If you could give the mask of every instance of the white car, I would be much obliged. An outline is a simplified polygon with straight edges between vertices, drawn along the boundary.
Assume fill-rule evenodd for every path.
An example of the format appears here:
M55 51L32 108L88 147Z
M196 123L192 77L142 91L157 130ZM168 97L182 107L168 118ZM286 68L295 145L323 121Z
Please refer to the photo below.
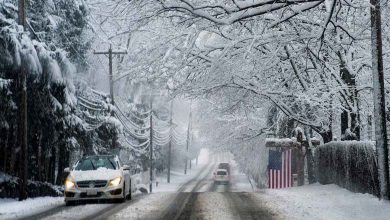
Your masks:
M229 174L227 170L225 169L217 169L214 173L214 183L217 184L221 183L226 184L228 184L230 180Z
M131 199L131 195L132 191L131 186L131 182L129 170L129 166L123 165L117 156L107 155L98 155L94 156L86 156L76 163L73 170L65 168L64 172L70 172L65 182L64 193L66 205L73 205L76 201L87 200L102 200L106 199L119 201L122 202L127 199Z

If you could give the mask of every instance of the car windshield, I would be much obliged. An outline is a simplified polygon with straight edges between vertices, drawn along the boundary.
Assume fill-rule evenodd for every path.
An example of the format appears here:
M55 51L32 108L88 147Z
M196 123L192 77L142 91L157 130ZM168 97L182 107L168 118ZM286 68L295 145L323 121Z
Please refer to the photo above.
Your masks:
M220 165L219 163L219 168L228 168L229 166L229 164L225 163L221 163Z
M115 170L117 168L116 163L113 158L103 157L93 157L91 158L87 158L80 160L75 169L75 170L80 171L96 170L100 168L104 168L111 169Z
M217 171L217 175L226 175L226 172L224 171Z

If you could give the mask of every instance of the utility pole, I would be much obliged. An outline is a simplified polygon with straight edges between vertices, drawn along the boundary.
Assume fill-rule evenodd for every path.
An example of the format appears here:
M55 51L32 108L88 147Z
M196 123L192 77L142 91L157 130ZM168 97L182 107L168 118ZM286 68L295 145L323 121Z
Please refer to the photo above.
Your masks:
M171 152L172 146L173 128L173 100L172 98L170 105L170 136L171 136L170 139L168 149L168 167L167 178L167 182L170 183L170 179L171 165Z
M184 174L187 174L187 170L188 156L189 145L190 143L189 144L190 138L190 131L192 124L191 126L192 116L192 109L190 104L190 109L188 125L187 132L186 150L185 163L185 167Z
M108 51L104 51L96 52L95 50L94 54L99 55L103 54L104 55L108 55L109 61L109 79L110 93L110 97L112 106L115 106L114 97L113 76L112 59L114 54L127 54L127 51L113 51L110 43L110 47ZM112 149L116 149L116 137L113 137L112 140ZM111 116L114 116L114 112L112 109L111 114Z
M374 107L375 125L375 131L376 149L378 161L378 170L380 185L380 196L382 199L389 200L389 168L387 139L386 120L385 100L384 85L383 57L382 50L381 16L380 0L370 0L371 8L370 6L371 18L371 29L372 63Z
M192 169L192 158L190 158L189 161L189 169ZM189 143L192 144L192 136L193 136L191 131L191 134L189 138ZM191 125L191 129L192 131L192 127Z
M151 93L150 100L150 141L149 145L150 149L150 179L149 192L152 193L152 189L153 173L153 106L152 95Z
M192 121L191 123L191 135L190 142L192 146L193 137L192 126ZM190 159L189 162L189 168L192 169L192 159Z
M21 139L21 147L22 151L21 155L22 159L22 165L20 169L20 183L19 181L20 191L19 200L23 200L27 198L27 189L28 167L28 150L27 145L28 147L27 138L27 81L27 72L25 68L23 61L20 66L21 70L19 78L19 84L21 92L21 99L19 111L20 115L19 128L19 136ZM26 28L26 4L25 0L19 0L18 5L18 24L22 26L24 32Z

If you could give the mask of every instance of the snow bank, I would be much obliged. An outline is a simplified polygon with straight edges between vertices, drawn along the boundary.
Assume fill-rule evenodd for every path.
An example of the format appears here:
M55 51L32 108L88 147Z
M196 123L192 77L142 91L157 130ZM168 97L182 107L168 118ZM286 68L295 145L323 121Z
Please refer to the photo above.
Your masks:
M319 220L324 219L341 220L341 219L345 220L349 219L358 220L374 219L381 220L389 219L390 207L390 201L380 201L374 196L369 194L353 193L334 184L326 185L314 184L300 187L296 187L284 189L273 190L269 189L264 191L264 193L256 194L257 199L262 202L266 201L265 205L281 215L282 219L289 219L310 220L314 219Z
M28 199L23 201L19 201L15 199L0 199L0 219L12 219L31 215L45 211L58 206L64 205L64 201L63 197L37 197L39 198Z

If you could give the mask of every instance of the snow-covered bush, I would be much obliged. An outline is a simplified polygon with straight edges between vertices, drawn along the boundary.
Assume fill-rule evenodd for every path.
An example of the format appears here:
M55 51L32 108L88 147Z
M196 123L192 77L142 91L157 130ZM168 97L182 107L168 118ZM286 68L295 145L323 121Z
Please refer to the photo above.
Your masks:
M63 194L63 188L46 182L30 181L28 181L27 190L28 197L49 196L62 196ZM0 172L0 198L15 198L19 197L19 182L20 182L18 177L11 176Z
M379 195L379 185L377 165L377 161L373 142L351 141L341 141L339 142L331 142L318 147L315 151L315 158L317 170L317 179L322 184L329 184L334 183L351 191Z

